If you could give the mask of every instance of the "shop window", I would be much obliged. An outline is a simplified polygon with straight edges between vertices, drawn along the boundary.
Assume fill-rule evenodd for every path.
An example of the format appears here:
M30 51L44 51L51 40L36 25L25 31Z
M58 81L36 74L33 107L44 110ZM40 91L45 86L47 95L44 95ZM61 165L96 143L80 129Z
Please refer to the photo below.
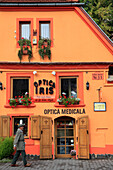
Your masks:
M73 98L77 98L77 88L78 90L77 85L77 77L60 77L60 88L61 86L60 91L60 95L62 95L62 93L66 93L66 97L72 97L73 95Z
M30 35L31 29L31 25L29 21L20 21L19 24L19 39L21 39L23 37L25 39L31 40L31 33Z
M28 117L14 117L13 120L13 135L16 135L16 132L18 128L19 123L20 124L25 124L23 132L25 137L28 137Z
M29 78L22 78L18 77L20 78L11 78L11 98L15 98L16 95L18 99L19 96L21 96L25 95L26 92L30 93L29 92Z
M51 39L50 34L50 21L39 21L39 39Z

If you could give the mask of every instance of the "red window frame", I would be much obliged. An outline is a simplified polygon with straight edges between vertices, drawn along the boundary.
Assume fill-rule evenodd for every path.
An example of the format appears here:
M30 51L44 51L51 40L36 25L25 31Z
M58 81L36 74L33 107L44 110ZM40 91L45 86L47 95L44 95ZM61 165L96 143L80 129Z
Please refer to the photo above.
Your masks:
M83 73L81 72L70 72L72 73L68 72L63 73L65 72L59 72L57 73L56 74L56 97L55 102L56 100L55 105L56 106L62 107L62 105L59 105L58 101L57 103L57 99L58 99L60 94L59 93L59 77L78 77L78 89L79 87L78 91L79 90L78 98L80 98L80 102L78 106L77 104L77 107L81 106L79 107L85 106L84 103L83 88ZM71 108L72 106L72 105L69 105ZM75 106L74 104L73 107L76 107Z
M27 22L25 21L30 22L31 26L31 45L33 45L33 18L17 18L16 21L16 38L17 44L17 48L19 48L19 44L18 43L20 35L19 34L19 22L24 21L22 22Z
M42 21L46 21L50 22L50 31L51 43L51 47L53 47L53 18L38 18L36 19L37 31L37 42L39 41L39 22ZM38 47L38 43L37 43L37 47Z

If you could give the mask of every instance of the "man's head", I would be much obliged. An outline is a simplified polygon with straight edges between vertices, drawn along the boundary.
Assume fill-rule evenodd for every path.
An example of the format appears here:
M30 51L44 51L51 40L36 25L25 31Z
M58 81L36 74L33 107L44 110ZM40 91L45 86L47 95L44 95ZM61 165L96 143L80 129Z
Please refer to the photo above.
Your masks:
M26 124L19 124L18 127L19 129L23 130L25 125Z

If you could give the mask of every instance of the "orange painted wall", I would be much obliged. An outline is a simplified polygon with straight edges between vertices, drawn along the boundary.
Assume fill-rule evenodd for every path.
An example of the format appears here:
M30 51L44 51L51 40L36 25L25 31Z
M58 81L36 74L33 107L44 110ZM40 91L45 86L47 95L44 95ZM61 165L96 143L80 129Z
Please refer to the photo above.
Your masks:
M109 52L108 50L95 35L92 31L80 17L76 11L77 10L73 11L69 11L39 12L32 12L27 11L25 12L21 11L17 12L13 11L13 12L4 11L0 12L1 19L0 36L1 40L0 44L1 50L1 61L19 61L18 56L18 48L16 47L17 43L15 38L16 34L14 31L16 30L16 19L19 18L32 18L33 20L33 29L35 30L37 26L36 25L36 18L52 18L53 20L53 47L51 48L52 52L51 62L60 62L58 61L67 62L76 62L85 61L89 62L98 61L112 61L112 56ZM43 61L39 55L37 46L33 46L33 57L32 62L43 62ZM27 56L24 56L23 61L28 61ZM49 61L47 57L44 61L44 62ZM4 51L4 49L8 49Z
M111 135L113 131L112 121L113 117L113 106L112 108L113 95L111 95L113 90L113 84L108 84L106 80L107 80L108 76L108 71L107 67L103 68L97 65L95 69L92 68L88 69L83 69L71 68L66 70L65 65L60 69L54 70L57 73L61 72L64 73L68 72L69 73L82 73L83 77L82 87L83 89L83 96L84 106L76 107L61 107L55 106L56 102L50 102L44 103L40 102L34 103L36 107L26 108L13 108L6 107L6 91L8 86L7 77L7 73L26 73L30 74L33 73L34 69L19 69L21 70L15 69L0 68L0 80L3 84L6 89L0 91L0 115L8 115L12 116L17 115L34 115L49 116L53 118L52 133L53 140L52 144L53 150L52 149L54 155L54 120L61 116L70 116L76 119L82 115L78 114L70 114L72 115L64 114L44 114L44 109L59 109L60 111L63 109L83 109L84 107L86 113L89 117L90 153L96 153L94 154L105 153L112 153L109 148L113 148L113 135ZM17 55L18 51L16 39L13 37L17 35L14 31L16 30L16 18L33 18L33 29L36 29L36 18L53 18L53 39L52 56L50 62L113 62L113 56L109 51L80 17L75 11L68 11L40 12L36 11L28 12L14 12L8 12L2 11L0 14L1 25L0 28L0 61L5 61L20 62ZM33 81L44 79L53 80L57 86L57 81L56 76L51 75L53 69L42 69L37 66L37 75L33 75ZM106 102L107 108L107 112L94 112L93 103L95 102L99 102L98 93L97 89L102 87L102 102ZM39 149L40 141L38 140L34 140L28 139L27 144L27 153L34 154L40 154L40 147ZM33 46L33 58L30 62L49 62L49 59L42 60L38 53L38 49L37 46ZM92 74L96 72L101 72L104 76L104 80L92 80ZM86 91L86 84L87 80L90 84L90 89ZM56 95L56 89L55 87L53 96L55 96L55 101L57 100ZM36 148L36 153L32 152L31 147ZM27 56L24 56L23 61L28 61ZM33 98L35 95L35 87L34 90Z

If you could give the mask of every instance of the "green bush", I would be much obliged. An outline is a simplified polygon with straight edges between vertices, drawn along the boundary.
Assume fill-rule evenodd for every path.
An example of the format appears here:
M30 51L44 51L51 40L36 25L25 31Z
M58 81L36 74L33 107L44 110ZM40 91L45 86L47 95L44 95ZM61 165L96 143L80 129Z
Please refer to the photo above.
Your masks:
M0 139L0 159L7 158L8 157L14 152L13 147L13 137L6 137L5 139L1 138Z

